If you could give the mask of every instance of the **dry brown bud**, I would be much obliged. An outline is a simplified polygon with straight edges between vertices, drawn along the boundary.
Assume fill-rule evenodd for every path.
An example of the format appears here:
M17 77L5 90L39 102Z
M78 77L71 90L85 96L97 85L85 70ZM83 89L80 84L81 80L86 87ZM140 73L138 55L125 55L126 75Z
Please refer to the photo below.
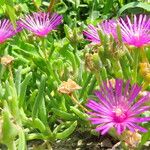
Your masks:
M145 62L144 63L140 63L139 67L140 65L140 71L139 69L140 73L146 81L150 82L150 64Z
M2 57L1 58L1 64L6 66L11 64L14 60L14 57L10 56L11 55L7 55Z
M81 88L77 83L70 79L66 80L68 81L63 81L61 85L58 87L58 91L61 93L64 93L69 95L76 90L81 89Z
M93 59L93 55L89 53L88 52L85 56L85 67L91 71L94 71L94 66Z

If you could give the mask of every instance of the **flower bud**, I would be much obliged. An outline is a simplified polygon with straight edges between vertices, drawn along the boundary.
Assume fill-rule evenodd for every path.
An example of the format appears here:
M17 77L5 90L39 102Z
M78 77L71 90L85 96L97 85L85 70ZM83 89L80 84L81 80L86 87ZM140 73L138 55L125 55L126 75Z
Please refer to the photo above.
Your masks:
M99 53L94 53L93 56L93 61L95 70L100 70L101 67L102 69L102 63L98 54Z
M83 38L83 36L80 32L78 28L71 29L69 26L65 25L64 24L64 29L67 39L69 39L69 41L73 44L77 44L75 43L81 42L81 41Z
M85 55L85 67L90 71L94 71L94 66L93 59L93 55L89 53L88 53L86 54Z
M85 56L85 66L91 71L95 71L93 72L100 70L101 67L102 69L102 63L99 57L98 53L94 53L94 54L87 53Z
M22 10L22 8L20 4L18 4L14 6L15 11L17 12L21 12Z

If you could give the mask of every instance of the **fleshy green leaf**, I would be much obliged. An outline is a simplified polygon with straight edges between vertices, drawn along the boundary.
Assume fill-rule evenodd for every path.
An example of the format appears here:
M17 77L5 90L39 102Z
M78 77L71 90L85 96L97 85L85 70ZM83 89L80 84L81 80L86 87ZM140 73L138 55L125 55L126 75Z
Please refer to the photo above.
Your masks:
M150 10L150 4L141 2L133 2L129 3L125 5L119 10L118 14L119 16L126 10L132 8L137 8L135 7L140 8L141 8L149 12Z
M65 129L63 132L59 133L56 134L56 138L59 139L65 139L66 138L73 133L76 128L77 124L77 121L76 121L72 123L69 128Z
M32 76L32 75L31 71L25 78L21 85L21 88L19 98L19 106L22 107L24 106L24 103L26 91L27 87Z
M33 118L37 117L39 110L39 108L41 104L43 98L45 86L46 80L46 76L44 75L42 75L40 84L39 88L39 92L35 100L34 106L33 107L32 116Z
M62 119L67 120L71 120L69 121L74 120L75 120L78 118L76 117L72 114L59 110L55 108L52 108L52 110L54 113L54 114L58 116Z

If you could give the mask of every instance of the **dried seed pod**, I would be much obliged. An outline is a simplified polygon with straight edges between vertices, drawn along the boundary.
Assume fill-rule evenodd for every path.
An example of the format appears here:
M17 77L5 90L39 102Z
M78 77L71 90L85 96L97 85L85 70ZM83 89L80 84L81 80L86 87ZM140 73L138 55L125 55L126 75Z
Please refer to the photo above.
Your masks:
M2 65L7 66L11 64L14 60L14 57L10 56L11 55L7 55L2 57L1 56L1 61L0 61Z
M76 90L81 89L81 88L77 83L70 79L68 79L66 83L66 81L63 81L61 85L58 87L58 91L61 93L64 93L69 95Z

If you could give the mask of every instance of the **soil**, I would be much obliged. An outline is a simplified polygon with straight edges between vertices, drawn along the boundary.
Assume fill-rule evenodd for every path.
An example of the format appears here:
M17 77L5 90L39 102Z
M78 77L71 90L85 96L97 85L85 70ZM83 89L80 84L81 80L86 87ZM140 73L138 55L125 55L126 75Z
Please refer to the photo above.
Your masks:
M117 141L112 141L112 137L111 137L108 135L101 137L103 136L96 137L98 136L90 135L88 134L90 133L83 133L77 132L77 133L72 135L69 139L61 141L60 140L56 141L56 143L52 146L53 148L53 150L111 150L114 144L116 144Z
M108 135L102 136L95 136L88 133L90 132L76 132L69 138L65 140L57 140L53 143L44 142L40 140L38 140L30 141L28 145L28 150L112 150L112 147L119 141L113 140L112 140L113 138L112 137ZM119 150L119 148L117 149Z
M48 142L45 142L41 140L34 140L29 142L27 150L123 150L120 145L119 141L116 140L112 137L108 135L102 136L95 136L88 133L90 132L77 132L73 134L71 134L73 135L69 138L65 140L58 140L53 143ZM147 142L147 146L146 144L141 150L150 150L150 142ZM7 149L4 145L0 145L0 150L7 150Z

